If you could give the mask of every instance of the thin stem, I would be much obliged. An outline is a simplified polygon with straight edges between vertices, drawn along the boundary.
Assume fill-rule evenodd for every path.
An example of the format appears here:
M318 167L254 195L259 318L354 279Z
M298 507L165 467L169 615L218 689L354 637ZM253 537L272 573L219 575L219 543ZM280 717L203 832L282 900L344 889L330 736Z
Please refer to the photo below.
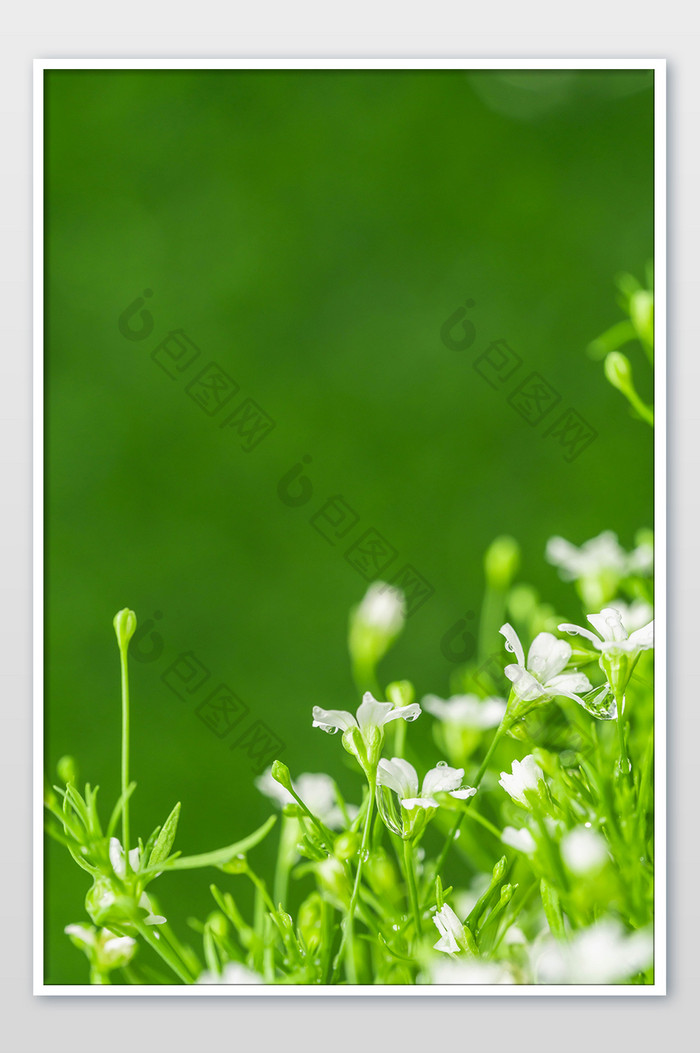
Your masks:
M353 890L343 930L340 947L335 959L333 975L331 983L337 982L340 966L347 946L348 951L347 955L348 975L351 983L357 983L355 967L354 944L354 916L357 904L363 866L368 850L371 821L374 805L376 788L374 779L368 779L369 787L369 792L362 840Z
M165 942L160 934L153 932L151 927L137 920L135 923L140 935L175 973L182 982L189 985L193 983L193 978L171 947Z
M486 754L474 779L474 788L478 789L496 747L508 725L502 722L497 730ZM464 817L464 812L460 812L450 833L449 833L435 867L435 875L440 874L450 849L457 835ZM474 799L474 795L465 801L464 808L468 809Z
M416 886L413 862L413 849L408 839L403 839L403 852L405 869L409 892L410 900L414 918L414 922L416 930L416 937L419 939L421 935L421 917Z
M129 750L130 716L128 672L128 644L120 647L121 680L122 692L122 713L121 770L122 822L122 832L126 874L130 868L129 858L130 840L129 807Z
M623 720L624 712L624 695L622 699L617 701L618 710L617 719L617 724L620 754L620 772L625 776L629 774L631 770L624 730Z

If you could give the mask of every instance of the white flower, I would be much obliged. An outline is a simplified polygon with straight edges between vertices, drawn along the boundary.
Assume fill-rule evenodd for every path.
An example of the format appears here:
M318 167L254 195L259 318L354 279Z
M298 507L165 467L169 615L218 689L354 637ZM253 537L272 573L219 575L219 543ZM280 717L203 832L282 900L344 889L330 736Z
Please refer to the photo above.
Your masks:
M124 850L118 838L112 837L109 844L109 856L111 865L116 876L123 879L126 875L126 870ZM129 865L132 872L137 871L140 863L140 852L138 847L129 850Z
M120 841L115 837L111 837L109 845L109 857L112 868L116 876L123 880L126 876L125 853ZM145 924L152 925L166 924L167 919L162 916L153 914L150 901L146 893L142 892L139 898L138 905L147 911L147 917L143 919ZM136 872L140 864L140 851L138 847L129 851L129 865L132 872Z
M396 757L391 760L383 759L379 761L377 776L378 785L388 787L396 792L403 808L410 810L416 808L435 809L440 805L433 795L439 792L448 792L453 798L466 799L476 794L476 789L470 787L462 788L462 780L464 776L464 768L455 769L442 762L426 773L419 796L418 789L418 776L414 767L406 760Z
M553 984L597 984L606 985L624 982L650 966L653 960L653 939L650 930L641 930L628 934L619 921L608 918L595 923L588 928L574 933L569 942L548 942L543 949L536 951L534 965L538 983Z
M532 835L527 828L518 829L508 826L503 829L501 837L502 842L510 847L530 855L536 851L536 844Z
M113 968L126 964L132 957L136 947L136 940L128 936L119 936L107 929L102 929L99 939L101 958L105 966Z
M544 784L543 772L535 762L534 758L530 753L522 761L512 760L512 773L501 772L499 783L512 799L525 807L529 807L529 803L525 795L525 791L531 791L539 794Z
M378 702L368 691L364 696L355 716L346 711L326 710L316 705L313 709L313 726L322 728L326 732L333 734L338 730L343 730L343 747L357 759L368 778L374 779L384 737L384 725L397 719L413 721L421 714L420 706L415 703L395 708L390 702Z
M313 814L331 829L341 829L344 825L344 818L337 801L334 779L324 773L301 773L294 782L294 787L299 796ZM292 794L272 777L270 767L254 781L259 791L273 800L281 807L294 802Z
M317 706L313 706L313 727L318 727L333 735L339 730L346 732L358 727L364 739L367 740L368 735L373 729L377 729L394 720L399 719L410 721L417 719L421 712L420 706L416 703L406 706L394 708L392 703L376 701L370 692L366 692L355 716L348 711L326 710Z
M456 954L465 947L465 938L464 927L455 913L449 905L445 904L442 909L434 914L432 919L440 934L440 938L434 946L435 949L445 953Z
M581 704L577 693L592 690L592 685L584 674L574 671L567 673L562 672L570 660L572 649L570 645L547 632L539 633L531 644L526 664L522 645L516 632L507 622L500 630L506 641L506 649L516 655L517 663L506 666L504 672L512 682L514 692L521 701L528 702L541 698L565 696Z
M590 641L597 649L605 654L618 654L623 653L636 656L642 651L654 648L654 625L653 620L641 628L629 633L623 622L621 613L617 608L605 607L600 613L587 615L587 619L596 630L597 635L587 628L568 623L564 623L558 626L559 630L582 636Z
M627 573L629 556L620 545L616 534L611 531L605 531L596 537L587 541L579 548L559 536L550 538L546 546L546 557L549 562L558 567L564 580L574 580L597 577L602 574L612 574L622 579Z
M263 979L257 974L238 962L229 962L224 967L221 975L216 974L208 971L202 972L196 982L197 984L236 985L247 985L264 984Z
M64 931L76 945L80 947L99 970L105 972L126 965L132 959L136 946L136 942L133 938L126 936L118 936L106 927L97 932L92 926L80 924L73 924L65 927Z
M645 600L638 598L629 603L621 599L612 600L609 606L617 610L620 614L624 627L631 633L646 626L653 619L653 609L650 603Z
M609 857L606 841L601 834L589 827L580 826L567 833L562 840L560 848L564 863L571 872L577 875L583 875L591 871L600 869L607 861Z
M368 628L378 630L390 636L396 636L403 627L405 616L405 601L402 591L383 582L376 582L371 585L357 609L355 616L359 621Z
M424 698L422 704L425 709L442 722L462 729L487 730L500 724L506 709L506 703L503 699L492 697L481 699L476 694L455 695L446 700L430 694Z

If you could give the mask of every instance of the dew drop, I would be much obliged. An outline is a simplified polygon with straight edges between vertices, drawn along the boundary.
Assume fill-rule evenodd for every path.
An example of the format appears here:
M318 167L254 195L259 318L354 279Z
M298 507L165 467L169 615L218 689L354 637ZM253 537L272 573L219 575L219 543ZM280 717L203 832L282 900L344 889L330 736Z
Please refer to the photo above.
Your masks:
M444 768L448 767L448 765L446 761L442 760L437 762L436 767L439 768Z
M419 714L415 713L417 714L407 715L405 718L407 722L412 722L418 718Z
M392 925L392 930L397 932L400 931L400 926L396 923Z
M367 862L370 856L370 852L369 849L364 849L360 854L360 858L363 862Z
M454 840L458 840L460 838L461 834L461 830L457 830L457 831L454 836Z

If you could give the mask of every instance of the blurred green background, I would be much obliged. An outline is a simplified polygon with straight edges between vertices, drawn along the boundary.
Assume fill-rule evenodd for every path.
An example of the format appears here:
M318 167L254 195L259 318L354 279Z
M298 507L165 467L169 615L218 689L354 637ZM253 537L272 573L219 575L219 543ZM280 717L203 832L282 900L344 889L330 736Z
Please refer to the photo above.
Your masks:
M46 768L52 780L61 754L76 754L83 779L99 783L105 814L118 794L120 696L113 614L130 605L143 623L156 613L163 654L151 661L132 662L134 830L145 837L179 799L183 802L178 847L189 853L218 847L248 833L268 815L270 805L253 787L252 761L233 741L258 718L276 731L292 772L330 770L350 793L355 785L339 742L311 728L311 706L356 708L346 652L347 613L367 584L343 556L350 543L372 526L398 551L385 577L410 562L435 589L382 666L383 681L408 676L419 690L446 694L453 666L441 653L441 638L457 619L481 603L483 550L497 533L512 533L523 545L522 575L568 614L573 595L542 558L547 537L558 533L577 543L611 527L629 547L636 529L652 522L651 439L585 352L588 342L620 317L612 281L620 270L641 275L653 252L653 74L644 72L280 71L60 71L46 72L46 583ZM62 933L65 924L83 919L88 879L52 841L47 848L47 983L86 983L87 963ZM209 873L166 875L159 883L160 907L183 933L186 917L210 911ZM246 720L221 740L197 717L196 704L222 681L250 708ZM533 428L506 401L518 381L537 370L562 397L558 408ZM187 383L212 360L241 386L232 402L211 417L186 393ZM253 398L277 424L249 453L221 421L246 398ZM546 427L571 405L599 434L571 464ZM517 375L494 391L472 367L495 339L504 339L523 361ZM196 363L174 380L150 356L167 334L180 328L201 351ZM181 702L161 677L182 652L191 652L211 674L201 693ZM310 517L340 494L360 519L334 547L310 526ZM476 342L464 351L449 350L440 339L441 325L469 298ZM143 341L124 338L117 320L147 288L154 329ZM278 498L278 482L302 457L313 490L307 503L293 508Z

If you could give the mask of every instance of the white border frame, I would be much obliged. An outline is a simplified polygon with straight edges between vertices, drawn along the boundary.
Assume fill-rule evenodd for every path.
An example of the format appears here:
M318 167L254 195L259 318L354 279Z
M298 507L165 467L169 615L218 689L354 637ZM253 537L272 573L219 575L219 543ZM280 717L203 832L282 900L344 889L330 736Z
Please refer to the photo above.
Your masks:
M667 449L666 320L666 60L662 59L377 59L283 58L271 59L34 59L33 200L33 709L33 995L162 996L198 997L225 996L451 996L476 997L496 995L510 997L557 996L662 996L666 994L667 963L666 902L667 872L667 726L666 715L667 658L666 453ZM134 986L48 985L44 983L44 837L43 833L44 701L44 504L43 500L44 446L44 286L43 279L44 257L44 71L55 69L188 69L192 70L271 69L646 69L654 71L654 136L655 432L654 502L655 520L655 828L654 953L655 981L653 985L534 985L512 986L483 985L285 986Z

